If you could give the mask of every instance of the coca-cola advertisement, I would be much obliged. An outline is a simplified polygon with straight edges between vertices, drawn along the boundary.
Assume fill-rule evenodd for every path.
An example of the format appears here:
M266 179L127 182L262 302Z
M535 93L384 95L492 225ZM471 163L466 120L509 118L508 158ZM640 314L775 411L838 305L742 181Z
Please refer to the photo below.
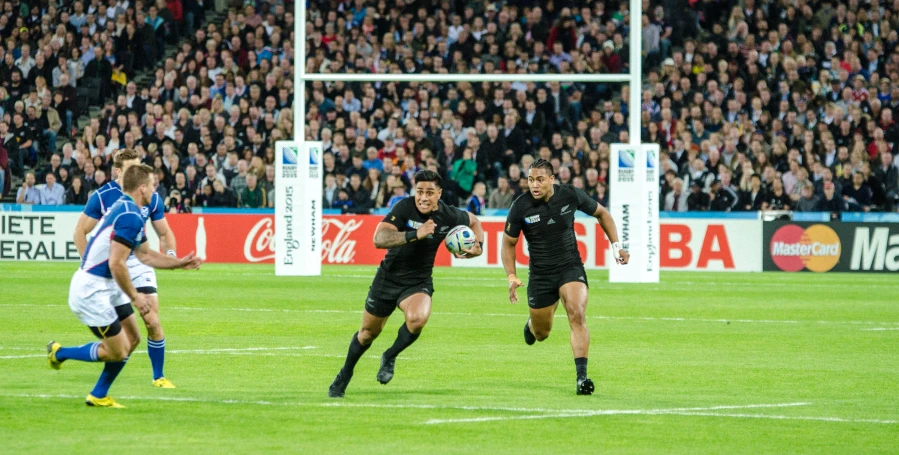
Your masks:
M209 263L274 263L275 251L274 217L257 215L204 215L181 214L165 216L177 240L179 253L194 251ZM372 240L376 227L382 217L370 216L324 216L322 230L322 264L343 264L376 265L382 260L387 251L374 248ZM451 265L451 256L447 251L439 250L434 265Z

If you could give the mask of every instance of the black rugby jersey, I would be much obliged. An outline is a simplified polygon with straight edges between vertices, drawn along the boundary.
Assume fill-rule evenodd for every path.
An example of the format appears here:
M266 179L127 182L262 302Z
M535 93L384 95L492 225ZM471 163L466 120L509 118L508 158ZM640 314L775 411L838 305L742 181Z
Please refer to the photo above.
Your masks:
M382 221L394 226L401 232L414 231L430 219L434 220L436 226L434 234L424 239L417 240L388 250L387 254L379 267L378 272L395 282L419 282L431 277L436 254L447 234L451 229L459 225L469 226L469 217L467 212L451 207L439 200L438 205L438 210L427 215L422 215L417 209L414 196L410 196L397 203Z
M513 203L509 211L504 232L511 237L518 238L522 230L527 241L530 260L530 272L539 274L556 273L562 268L573 265L583 265L578 249L573 225L575 211L579 210L593 216L599 204L583 191L567 184L554 186L554 192L548 202L535 199L529 191L518 197Z

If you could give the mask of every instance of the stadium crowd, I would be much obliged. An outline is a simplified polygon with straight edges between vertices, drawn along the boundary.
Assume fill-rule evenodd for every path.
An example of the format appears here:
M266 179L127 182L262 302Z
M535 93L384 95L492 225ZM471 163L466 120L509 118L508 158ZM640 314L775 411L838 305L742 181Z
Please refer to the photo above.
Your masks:
M662 209L672 211L792 209L802 211L895 211L899 197L899 124L894 116L899 101L899 1L870 4L857 1L681 0L642 3L644 77L640 110L628 105L628 87L599 83L391 83L389 73L614 73L628 71L628 2L594 1L313 0L307 3L307 73L384 73L384 83L315 82L307 85L305 136L325 143L325 206L356 214L390 206L409 193L412 173L426 167L445 177L444 201L478 213L485 208L505 208L527 187L526 168L537 156L553 161L558 181L578 186L602 203L608 203L609 143L628 140L627 115L640 112L643 142L661 144L663 176L660 182ZM186 212L195 206L264 207L274 205L273 141L293 137L293 5L280 2L250 1L228 5L223 22L197 27L210 2L179 0L44 3L0 0L0 141L0 191L8 191L12 173L26 180L16 194L19 203L79 203L110 177L111 156L117 148L135 148L154 169L170 212ZM103 102L102 113L79 132L74 123L92 95ZM151 84L137 86L134 73L153 70Z

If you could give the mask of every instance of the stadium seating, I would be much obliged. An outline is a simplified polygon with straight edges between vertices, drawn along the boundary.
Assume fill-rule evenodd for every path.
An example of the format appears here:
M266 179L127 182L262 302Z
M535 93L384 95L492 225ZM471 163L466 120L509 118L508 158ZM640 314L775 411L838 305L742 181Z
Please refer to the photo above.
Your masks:
M384 207L417 168L436 167L448 182L444 196L447 202L465 207L479 181L488 188L483 200L508 202L509 198L491 198L503 176L514 194L526 189L521 170L532 156L552 158L560 181L574 184L604 203L615 188L607 182L609 143L626 139L627 115L634 110L618 84L432 83L392 83L389 73L603 73L628 71L627 3L570 1L550 4L535 1L407 2L352 0L343 2L309 2L306 71L384 73L384 83L309 83L305 138L323 141L335 159L325 159L326 169L348 193L350 204L337 202L339 191L326 191L325 206L357 213ZM795 6L764 0L747 9L728 1L650 2L643 12L642 141L659 143L666 153L660 185L662 210L742 210L895 211L899 194L899 127L892 115L899 103L899 68L895 63L898 18L866 5L848 12L848 2L798 2ZM167 195L175 188L183 200L171 203L175 211L190 211L192 206L242 205L239 196L247 172L255 173L273 204L272 144L278 138L292 138L293 4L278 2L217 3L174 0L140 3L67 2L31 12L29 2L4 0L5 20L1 18L0 111L5 121L35 105L38 115L14 132L42 138L51 108L63 119L56 150L6 150L12 164L21 155L26 165L38 170L68 143L75 153L63 162L76 178L92 179L86 161L107 172L113 150L132 145L160 172L160 192ZM207 161L227 179L220 192L202 193ZM74 75L73 90L59 88L58 74ZM16 170L4 201L10 201L23 170ZM45 75L49 89L36 89L37 74ZM48 110L39 106L44 90L52 98ZM349 183L354 172L363 180L357 188ZM23 83L13 83L13 72L19 72ZM76 121L69 125L65 111L71 111ZM44 65L36 69L37 53Z

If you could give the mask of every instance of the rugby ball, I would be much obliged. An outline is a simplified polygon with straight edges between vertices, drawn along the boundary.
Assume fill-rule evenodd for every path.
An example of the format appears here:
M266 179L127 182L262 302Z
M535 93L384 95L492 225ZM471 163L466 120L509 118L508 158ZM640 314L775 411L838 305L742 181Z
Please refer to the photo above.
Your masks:
M459 254L463 253L462 249L471 249L478 241L472 229L464 225L459 225L450 230L445 239L445 245L450 252L454 254Z

